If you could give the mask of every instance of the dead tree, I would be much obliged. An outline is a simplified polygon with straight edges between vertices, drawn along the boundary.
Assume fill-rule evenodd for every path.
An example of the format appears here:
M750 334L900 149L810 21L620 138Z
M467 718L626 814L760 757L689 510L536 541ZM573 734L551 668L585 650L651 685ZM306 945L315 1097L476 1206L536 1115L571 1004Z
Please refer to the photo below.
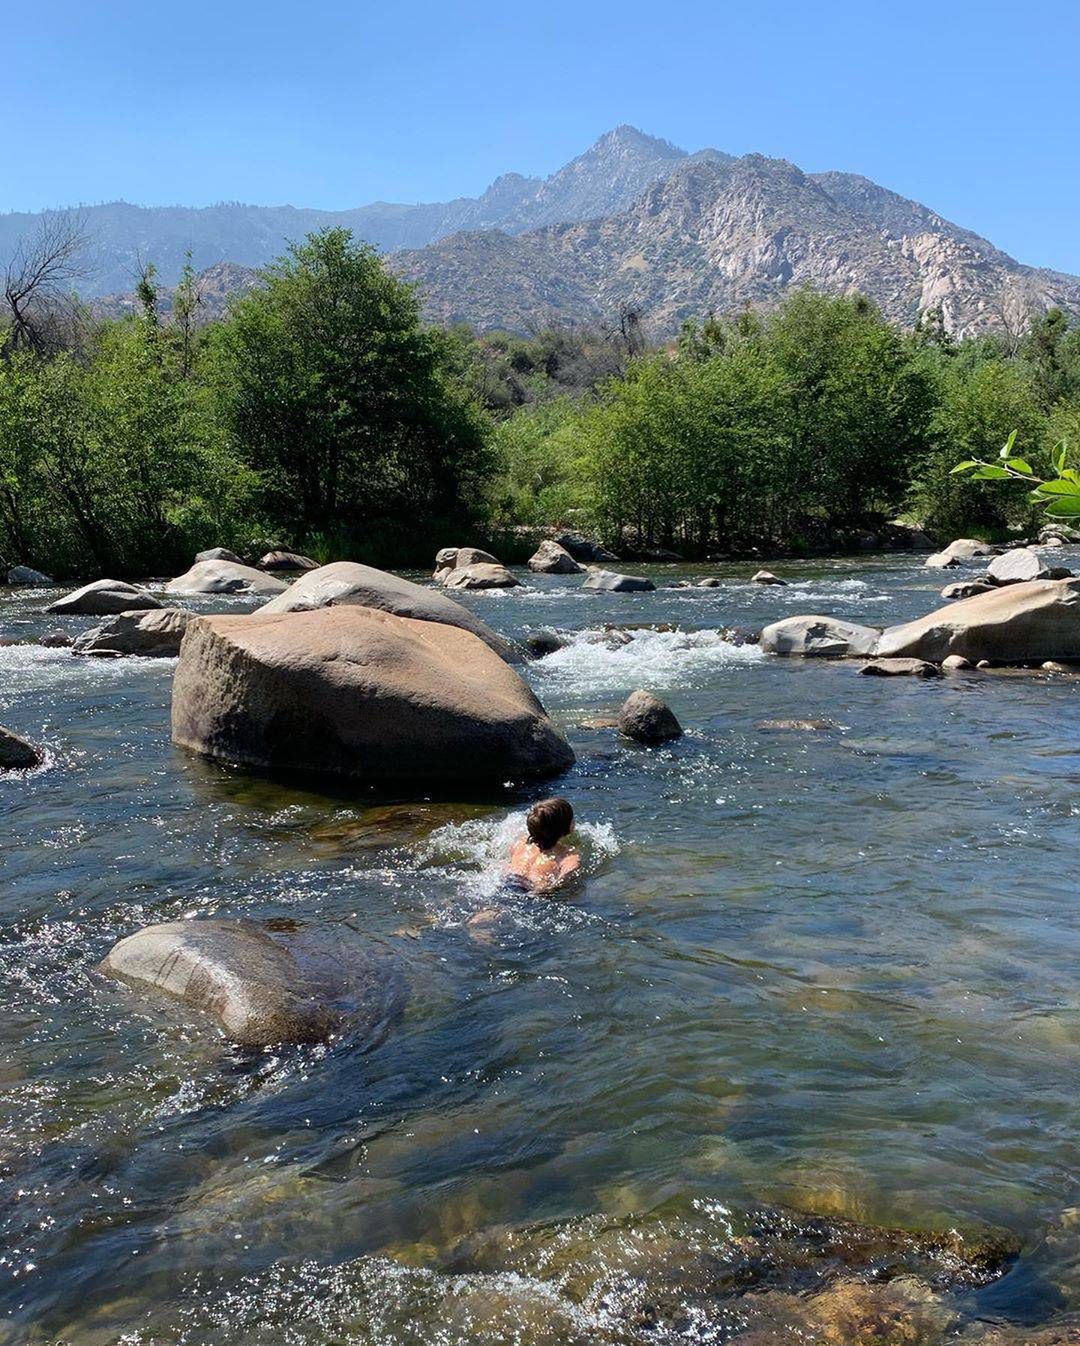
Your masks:
M76 310L74 283L85 271L81 259L87 240L84 217L70 212L50 213L40 215L37 231L20 242L7 267L4 278L4 302L7 327L0 337L0 355L7 357L16 352L26 350L48 355L65 344Z

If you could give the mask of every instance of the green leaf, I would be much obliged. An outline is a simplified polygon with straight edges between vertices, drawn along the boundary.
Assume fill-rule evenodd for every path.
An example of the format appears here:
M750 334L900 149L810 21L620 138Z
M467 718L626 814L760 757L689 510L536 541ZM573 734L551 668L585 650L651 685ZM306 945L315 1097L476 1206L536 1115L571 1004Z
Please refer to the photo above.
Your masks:
M1047 506L1045 513L1048 518L1063 518L1080 516L1080 494L1070 496L1060 496L1053 499Z
M994 465L982 465L979 469L972 474L973 478L978 480L999 479L1009 479L1010 474L1006 468Z
M1062 479L1045 482L1040 485L1031 493L1035 496L1042 497L1046 496L1050 497L1080 495L1080 484L1067 480Z
M1009 436L1004 447L1001 450L999 456L1002 459L1006 459L1011 455L1017 436L1017 431L1013 430Z
M951 474L956 474L970 470L981 465L978 460L967 460L958 464L951 469Z
M1067 460L1068 452L1068 440L1062 439L1055 447L1052 453L1052 461L1054 469L1059 475L1064 471Z
M1029 476L1033 475L1033 469L1026 461L1019 458L1010 458L1006 460L1006 467L1016 472Z

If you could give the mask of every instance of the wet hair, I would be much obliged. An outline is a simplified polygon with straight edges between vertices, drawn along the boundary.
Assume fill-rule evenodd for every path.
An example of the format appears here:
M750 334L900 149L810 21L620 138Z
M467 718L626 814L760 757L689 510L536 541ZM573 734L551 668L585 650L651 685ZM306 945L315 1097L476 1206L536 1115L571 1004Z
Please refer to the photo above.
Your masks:
M574 823L574 814L572 806L565 798L553 797L541 801L534 805L528 813L526 823L528 834L533 843L542 851L549 850L572 830Z

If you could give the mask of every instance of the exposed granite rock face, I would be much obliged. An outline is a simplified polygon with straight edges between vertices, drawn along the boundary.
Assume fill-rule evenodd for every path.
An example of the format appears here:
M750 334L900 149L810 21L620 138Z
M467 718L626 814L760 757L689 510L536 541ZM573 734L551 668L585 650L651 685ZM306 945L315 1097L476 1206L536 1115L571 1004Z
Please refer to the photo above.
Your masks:
M751 154L739 159L701 154L684 159L621 213L529 231L517 237L495 232L459 233L422 250L400 255L393 264L427 293L429 315L443 322L465 319L480 327L524 330L539 316L596 321L629 304L640 311L654 337L672 334L686 317L778 303L791 289L807 286L839 295L858 290L874 299L891 321L910 326L925 309L939 307L947 330L958 335L998 329L1006 316L1055 305L1080 313L1080 278L1024 267L976 235L869 183L860 191L843 174L807 175L786 161Z

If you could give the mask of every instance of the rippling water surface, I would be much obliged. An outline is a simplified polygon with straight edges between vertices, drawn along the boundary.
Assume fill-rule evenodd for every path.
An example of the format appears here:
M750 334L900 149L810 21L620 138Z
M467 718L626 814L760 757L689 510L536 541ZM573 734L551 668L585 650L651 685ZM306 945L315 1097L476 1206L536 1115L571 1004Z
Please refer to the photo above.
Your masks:
M168 738L171 660L83 660L29 643L0 646L0 722L49 747L47 767L2 781L0 1342L300 1343L857 1341L831 1315L893 1312L909 1342L1042 1330L1078 1311L1080 682L1062 674L993 674L924 681L856 676L854 665L769 659L723 635L801 611L842 614L874 625L918 616L937 603L940 572L923 572L919 557L790 566L786 590L750 585L745 567L720 568L722 587L648 594L587 594L577 578L527 577L527 588L464 599L513 637L542 626L572 633L571 644L529 667L529 680L571 739L579 764L557 787L574 802L585 852L584 879L559 902L504 895L497 864L531 797L377 800L351 788L270 781L187 757ZM411 989L405 1018L374 1051L345 1040L320 1048L242 1054L189 1014L104 981L94 966L119 936L185 914L349 923L394 954ZM761 1281L761 1209L808 1212L891 1229L959 1232L970 1246L999 1233L1021 1250L1004 1278L941 1293L927 1270L872 1288L885 1277L872 1255L824 1302L832 1270L791 1273L782 1286ZM688 731L678 744L652 752L595 723L643 685L666 698ZM0 638L25 643L58 624L75 633L91 620L47 618L41 592L0 597ZM760 723L792 718L830 721L815 733ZM607 625L631 627L631 640L615 645ZM660 586L688 571L651 568Z

